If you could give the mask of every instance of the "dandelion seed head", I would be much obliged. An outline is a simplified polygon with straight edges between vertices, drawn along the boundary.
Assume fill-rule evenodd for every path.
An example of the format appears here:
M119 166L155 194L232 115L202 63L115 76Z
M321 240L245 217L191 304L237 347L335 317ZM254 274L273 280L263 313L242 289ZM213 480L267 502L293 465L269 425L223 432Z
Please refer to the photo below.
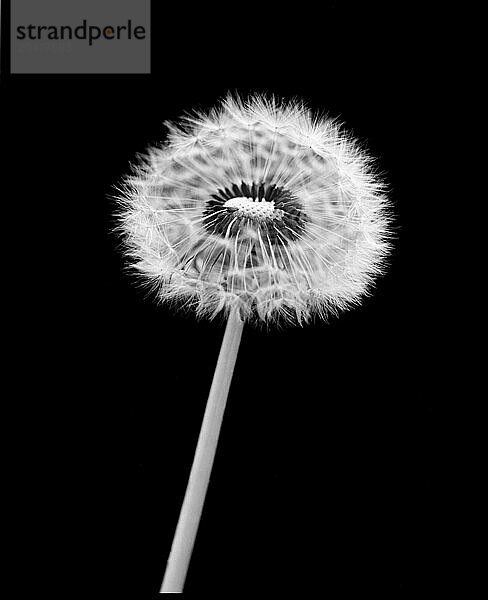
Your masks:
M273 321L283 319L301 323L315 315L324 318L358 304L370 291L376 277L383 272L390 247L390 212L384 184L373 169L372 160L334 119L316 117L301 103L254 96L245 101L230 96L210 112L185 115L178 124L168 123L168 139L159 147L151 148L124 180L119 198L118 225L130 263L161 301L175 301L195 309L197 315L212 318L221 313L235 311L245 320Z

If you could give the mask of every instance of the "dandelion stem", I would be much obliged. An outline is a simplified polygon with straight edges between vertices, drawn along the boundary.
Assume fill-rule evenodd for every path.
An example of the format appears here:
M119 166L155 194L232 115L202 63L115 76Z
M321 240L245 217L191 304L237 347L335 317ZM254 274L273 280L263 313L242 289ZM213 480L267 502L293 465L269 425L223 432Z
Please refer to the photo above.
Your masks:
M196 536L211 472L227 398L243 329L243 321L235 314L231 313L228 320L219 355L210 391L187 487L168 561L160 593L181 593L182 591Z

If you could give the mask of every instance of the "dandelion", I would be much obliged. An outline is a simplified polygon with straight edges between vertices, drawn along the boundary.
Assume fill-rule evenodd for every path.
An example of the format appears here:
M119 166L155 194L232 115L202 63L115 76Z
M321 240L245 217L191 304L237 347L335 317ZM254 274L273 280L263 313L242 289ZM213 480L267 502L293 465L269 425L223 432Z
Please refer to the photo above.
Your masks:
M313 117L302 103L282 104L275 100L257 97L245 102L230 97L209 114L188 115L178 125L168 124L169 134L165 145L151 150L124 185L121 199L120 226L125 235L127 252L137 271L153 290L160 301L172 300L195 309L197 315L213 317L220 313L237 313L242 320L281 320L304 322L314 315L324 318L358 303L370 290L375 277L382 272L388 249L388 207L383 185L371 168L371 160L334 120Z
M244 322L251 321L269 324L280 321L303 324L315 316L325 319L359 303L371 291L375 278L383 272L390 247L390 213L384 185L374 170L372 159L335 120L313 115L301 101L285 102L256 95L245 101L230 96L208 114L190 113L177 124L169 123L166 143L149 150L123 183L120 194L118 219L128 259L137 273L161 302L172 301L194 310L197 316L213 318L220 314L229 317L188 485L161 592L177 592L182 590L211 469L225 404Z

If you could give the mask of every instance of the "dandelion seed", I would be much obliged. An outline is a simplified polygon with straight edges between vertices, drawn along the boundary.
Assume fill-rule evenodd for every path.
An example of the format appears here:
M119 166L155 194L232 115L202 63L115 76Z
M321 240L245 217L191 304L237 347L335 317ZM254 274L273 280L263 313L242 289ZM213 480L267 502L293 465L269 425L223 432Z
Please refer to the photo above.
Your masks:
M195 308L197 315L212 318L221 313L237 313L242 320L261 320L269 323L281 319L305 323L313 314L323 318L357 304L369 293L376 276L382 273L389 250L389 210L383 184L374 172L371 159L334 120L315 118L303 104L296 102L285 103L257 96L245 101L229 97L209 114L188 115L178 124L168 124L169 137L162 147L152 149L126 180L120 197L119 228L124 237L128 256L137 272L154 291L159 301L176 300Z
M151 149L124 183L119 198L119 227L130 262L160 301L176 301L194 308L197 315L212 318L221 313L229 317L212 384L188 484L160 593L181 593L198 528L244 322L249 320L271 323L281 320L303 324L315 315L325 318L360 302L384 268L389 249L390 227L389 207L383 184L374 172L371 159L334 120L314 117L303 104L255 96L246 101L230 97L208 114L187 115L179 124L168 124L169 134L164 146Z

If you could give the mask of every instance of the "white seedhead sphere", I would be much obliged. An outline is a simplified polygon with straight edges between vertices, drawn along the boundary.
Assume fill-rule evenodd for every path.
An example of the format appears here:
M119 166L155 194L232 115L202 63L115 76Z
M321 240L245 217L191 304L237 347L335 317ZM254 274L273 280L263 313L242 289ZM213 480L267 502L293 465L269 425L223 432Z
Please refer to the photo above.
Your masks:
M323 318L359 303L370 290L375 278L383 271L390 246L390 210L383 183L373 169L373 161L349 134L333 119L314 116L301 102L254 96L245 101L229 96L208 114L198 113L187 115L177 124L167 123L168 139L159 147L151 148L124 180L118 196L118 225L130 263L153 290L160 301L177 301L180 305L193 307L198 315L211 318L234 310L243 320L256 319L269 322L283 318L300 323L315 315Z

